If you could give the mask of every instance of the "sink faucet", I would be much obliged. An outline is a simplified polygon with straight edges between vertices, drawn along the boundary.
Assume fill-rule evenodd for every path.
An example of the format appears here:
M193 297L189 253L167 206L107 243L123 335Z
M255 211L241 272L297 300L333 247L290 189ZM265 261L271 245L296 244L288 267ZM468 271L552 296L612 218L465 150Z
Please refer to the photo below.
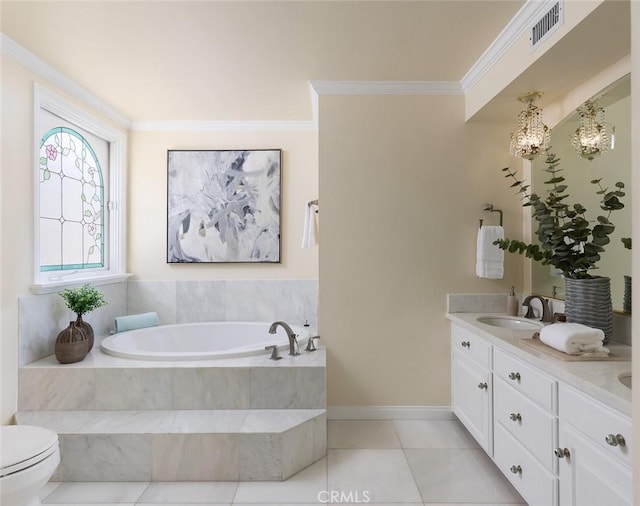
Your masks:
M269 334L275 334L278 326L281 326L285 331L289 340L289 355L294 356L299 355L298 349L298 345L296 335L288 324L282 321L277 321L272 323L269 329Z
M531 303L532 299L537 299L541 302L542 308L542 313L541 322L553 322L553 317L550 310L549 301L540 296L536 295L530 295L525 298L523 302L523 306L527 306L527 313L525 314L525 318L533 318L535 317Z

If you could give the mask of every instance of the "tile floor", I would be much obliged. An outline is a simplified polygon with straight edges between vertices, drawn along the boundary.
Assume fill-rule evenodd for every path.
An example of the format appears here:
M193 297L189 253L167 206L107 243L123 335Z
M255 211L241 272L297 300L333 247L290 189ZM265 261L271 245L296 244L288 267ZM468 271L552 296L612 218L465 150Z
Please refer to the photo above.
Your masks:
M328 456L283 482L202 482L180 483L141 482L97 483L72 482L47 484L41 494L43 504L71 506L172 506L237 505L244 504L297 506L328 503L386 505L509 505L525 503L458 421L441 420L435 421L396 420L392 421L330 421L328 425Z

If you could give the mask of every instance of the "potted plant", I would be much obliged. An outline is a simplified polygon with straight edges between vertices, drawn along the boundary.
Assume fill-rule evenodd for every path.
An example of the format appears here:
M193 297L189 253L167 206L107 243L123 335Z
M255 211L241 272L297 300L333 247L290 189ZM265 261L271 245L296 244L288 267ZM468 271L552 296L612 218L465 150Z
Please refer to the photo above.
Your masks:
M518 253L546 265L551 265L561 271L565 279L566 289L565 311L568 320L603 329L607 340L611 337L613 325L609 278L596 276L591 273L605 249L615 228L610 219L611 213L624 207L620 199L624 196L624 183L617 182L613 190L603 187L601 178L592 180L597 195L601 195L599 215L594 220L587 217L587 210L581 203L569 204L567 200L569 196L558 158L548 150L545 162L547 166L544 170L549 174L547 194L545 198L529 192L530 186L519 180L510 168L504 168L505 176L514 180L510 187L517 188L517 193L522 195L523 206L532 208L532 215L537 225L534 232L539 242L535 244L507 238L494 242L502 249L512 253Z
M629 275L624 275L624 288L623 307L623 311L630 314L632 311L632 277ZM628 237L620 238L622 243L625 248L631 250L632 248L632 238Z
M82 357L78 358L81 354L81 349L80 345L72 347L77 351L73 351L73 362L82 360L87 353L92 349L94 340L94 332L92 326L82 319L82 315L94 310L107 304L102 293L99 290L87 284L77 288L63 290L60 294L69 309L76 313L77 317L75 322L70 322L70 325L60 333L56 342L56 356L58 356L58 347L62 350L65 346L58 346L58 344L69 343L78 343L85 340L86 351ZM67 360L71 357L66 357L67 361L62 363L71 363Z

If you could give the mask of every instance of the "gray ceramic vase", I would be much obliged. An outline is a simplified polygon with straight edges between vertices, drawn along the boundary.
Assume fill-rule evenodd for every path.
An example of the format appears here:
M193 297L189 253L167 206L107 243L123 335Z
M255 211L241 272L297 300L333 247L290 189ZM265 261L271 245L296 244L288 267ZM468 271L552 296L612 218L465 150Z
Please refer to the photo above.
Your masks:
M565 278L566 293L565 298L565 310L567 322L579 323L603 330L605 337L605 344L613 337L613 314L610 283L610 278L604 277L596 277L591 279L575 279Z

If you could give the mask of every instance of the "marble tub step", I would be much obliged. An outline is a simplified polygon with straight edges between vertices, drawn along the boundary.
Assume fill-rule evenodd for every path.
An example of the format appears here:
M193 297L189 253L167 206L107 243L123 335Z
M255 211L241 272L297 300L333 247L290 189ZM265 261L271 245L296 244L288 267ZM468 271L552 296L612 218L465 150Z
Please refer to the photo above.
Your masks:
M284 480L326 455L326 418L324 409L253 409L249 410L82 411L21 411L16 414L17 423L46 427L60 434L61 463L53 479L63 481L225 481Z

